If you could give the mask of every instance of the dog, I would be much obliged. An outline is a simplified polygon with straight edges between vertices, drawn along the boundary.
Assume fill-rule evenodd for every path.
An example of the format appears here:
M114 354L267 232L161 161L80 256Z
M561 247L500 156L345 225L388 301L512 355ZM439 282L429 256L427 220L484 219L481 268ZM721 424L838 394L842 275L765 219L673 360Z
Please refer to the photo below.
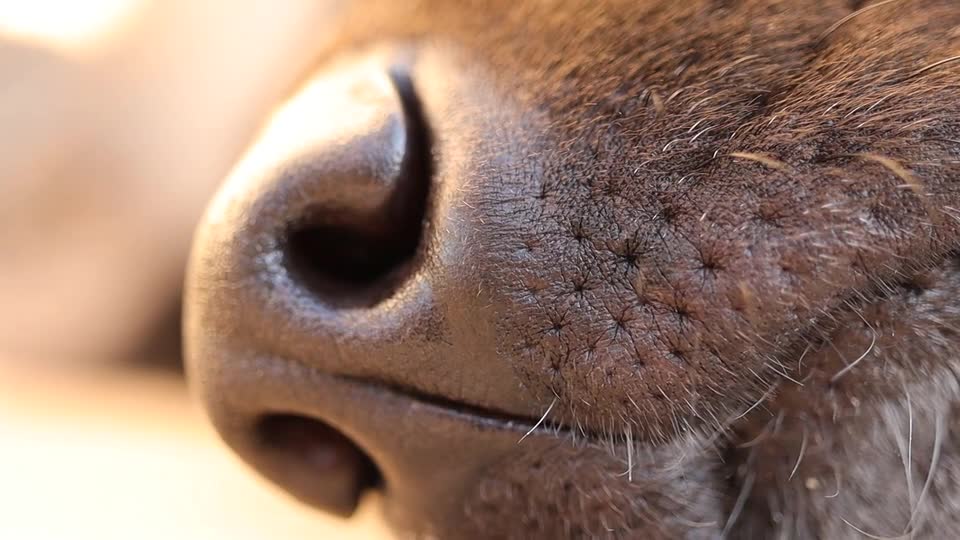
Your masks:
M386 516L401 535L420 538L945 538L960 536L960 441L954 437L960 402L960 263L960 5L952 0L447 1L367 1L344 5L312 70L270 118L211 203L195 239L187 281L184 322L188 373L222 436L245 460L305 502L346 515L368 489L382 492Z

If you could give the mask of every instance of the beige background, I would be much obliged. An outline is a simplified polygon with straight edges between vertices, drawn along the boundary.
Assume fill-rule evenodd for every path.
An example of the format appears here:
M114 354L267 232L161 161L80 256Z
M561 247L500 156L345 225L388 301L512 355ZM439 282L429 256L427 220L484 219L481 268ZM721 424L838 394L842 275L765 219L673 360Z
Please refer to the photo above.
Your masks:
M109 370L57 371L14 368L10 362L0 365L0 538L23 540L168 540L172 539L251 540L386 538L388 534L378 515L377 500L369 496L355 517L346 522L308 509L260 479L229 453L209 428L179 379L165 372Z
M327 0L0 0L0 538L17 540L376 538L384 535L373 499L348 523L300 507L239 463L212 433L176 371L150 368L132 353L174 306L193 227L210 195L271 108L310 67L337 1Z
M318 48L327 39L337 0L0 0L0 255L0 354L100 359L127 353L174 303L194 227L208 199L270 111L310 69Z

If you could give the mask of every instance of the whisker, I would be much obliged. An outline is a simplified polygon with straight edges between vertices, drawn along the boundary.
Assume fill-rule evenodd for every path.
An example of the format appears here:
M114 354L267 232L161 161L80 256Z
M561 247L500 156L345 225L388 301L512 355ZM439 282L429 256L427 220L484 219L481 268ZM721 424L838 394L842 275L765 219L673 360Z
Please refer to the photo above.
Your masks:
M838 380L844 375L850 371L855 367L868 355L872 352L877 341L877 332L866 320L860 312L856 313L872 332L872 338L871 343L867 350L851 363L836 373L830 380L830 384L834 384Z
M909 535L891 536L881 536L872 534L865 531L854 525L844 518L842 516L840 519L847 525L862 535L875 540L899 540L904 539L909 537Z
M770 156L764 154L745 152L735 152L728 154L730 157L748 160L760 163L772 169L787 172L792 171L792 168L787 164Z
M799 455L795 464L788 478L788 481L792 480L798 470L805 452L807 441L808 433L805 426L804 428Z
M946 58L933 63L912 73L899 81L897 82L904 82L936 68L949 63L960 61L960 54L955 56Z
M742 487L737 499L720 536L722 538L727 538L732 527L738 519L744 508L747 500L752 491L752 486L755 480L755 475L752 471L747 477Z
M828 498L830 499L835 498L840 495L841 485L841 478L838 471L834 468L834 474L836 486L836 492L830 495L825 495L824 498Z
M541 417L534 426L529 429L518 441L517 444L523 443L521 442L526 438L541 426L557 402L559 398L555 397L549 406Z
M839 28L854 18L872 10L900 0L885 0L864 7L844 17L826 29L818 38L815 42L814 46L819 47L822 42L831 34Z
M910 530L918 514L919 509L930 488L935 471L938 465L942 448L945 419L943 414L938 414L936 418L934 444L933 452L931 457L930 466L926 480L912 512L911 517L906 527L905 532Z

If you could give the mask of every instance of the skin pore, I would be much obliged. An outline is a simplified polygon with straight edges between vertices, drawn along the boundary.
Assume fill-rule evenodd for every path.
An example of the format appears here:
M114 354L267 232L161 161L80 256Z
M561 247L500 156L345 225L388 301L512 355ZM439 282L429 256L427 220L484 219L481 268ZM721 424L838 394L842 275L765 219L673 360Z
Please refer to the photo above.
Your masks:
M189 370L217 428L242 457L306 502L347 514L364 489L383 490L385 512L401 533L416 537L565 538L939 538L960 535L960 453L953 437L958 391L960 293L960 6L951 0L795 1L456 2L351 2L313 73L269 123L225 184L198 231L188 283L186 329ZM294 124L304 136L284 139Z

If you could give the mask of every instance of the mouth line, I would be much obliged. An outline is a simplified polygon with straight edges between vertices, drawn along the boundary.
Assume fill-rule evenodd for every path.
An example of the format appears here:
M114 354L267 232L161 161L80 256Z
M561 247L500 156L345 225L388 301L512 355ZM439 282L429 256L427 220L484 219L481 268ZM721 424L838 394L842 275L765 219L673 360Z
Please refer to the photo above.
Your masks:
M576 442L610 445L627 444L626 435L602 432L579 425L575 427L548 419L558 401L547 405L542 416L536 417L520 415L495 408L482 406L460 401L441 395L430 393L412 386L392 383L376 379L342 374L336 374L331 377L352 386L358 386L371 393L414 404L451 419L469 424L482 430L512 431L519 434L518 442L532 435L545 436L556 439L568 439ZM794 347L799 351L802 344L808 346L822 339L822 334L837 328L829 321L843 313L856 313L858 304L881 301L892 295L891 291L876 291L870 290L852 294L844 299L826 316L813 322L804 330L794 336ZM715 437L728 429L734 422L752 409L754 405L745 411L732 411L726 425L711 436ZM783 381L779 381L766 390L767 394Z
M634 432L631 437L623 433L610 433L584 426L577 422L575 426L563 421L550 420L550 416L557 413L559 401L544 405L544 413L539 417L517 414L493 407L473 404L430 392L405 384L400 384L375 378L339 373L318 373L315 368L296 360L288 360L330 380L355 389L371 398L399 406L409 405L419 413L439 417L471 427L479 432L499 431L516 433L518 443L531 436L535 436L584 444L619 445L644 441L652 443L665 442L643 436L642 432ZM872 287L840 295L829 313L810 322L808 326L793 335L786 356L794 357L807 347L817 348L831 331L836 330L836 319L846 313L857 313L861 305L885 300L905 288L902 278L895 285L886 288ZM709 429L711 439L719 436L757 405L755 403L745 410L731 409L723 427ZM784 381L779 380L766 389L766 395ZM944 259L957 259L960 254L955 254Z
M537 418L513 414L498 409L474 405L427 392L408 386L387 383L379 380L340 374L333 377L348 384L362 387L368 391L387 396L393 399L406 401L427 409L431 412L470 424L482 430L496 429L502 431L514 431L521 435L520 440L534 434L556 438L570 437L578 439L599 440L599 436L588 431L577 430L551 421L547 418L554 405L547 407L543 416Z

